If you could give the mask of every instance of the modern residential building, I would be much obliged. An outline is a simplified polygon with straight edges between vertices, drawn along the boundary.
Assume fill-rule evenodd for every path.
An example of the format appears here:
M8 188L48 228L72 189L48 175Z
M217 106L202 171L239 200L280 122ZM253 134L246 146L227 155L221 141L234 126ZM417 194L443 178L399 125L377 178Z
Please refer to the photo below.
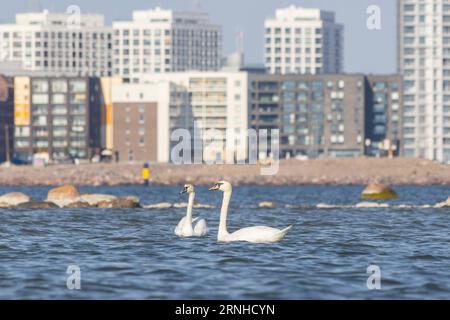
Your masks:
M295 73L310 74L332 74L342 72L343 64L343 25L336 22L334 13L317 9L292 6L286 8L276 10L275 17L265 19L265 64L268 71L275 74L291 74Z
M379 156L388 155L391 150L395 156L403 155L403 145L402 136L403 132L402 123L402 111L403 99L402 95L403 89L403 78L399 75L368 75L366 78L366 97L365 120L365 144L366 146L365 155L372 156Z
M169 112L171 91L169 82L160 82L155 84L121 84L113 85L112 96L113 150L117 161L126 162L140 161L149 162L169 162L170 117Z
M391 153L396 156L401 152L400 143L401 87L401 76L373 76L338 74L340 75L273 75L251 74L249 78L250 95L249 100L249 125L256 130L265 130L280 129L280 156L284 158L295 157L310 157L327 156L336 157L369 155L382 156Z
M114 75L123 77L125 82L135 83L139 81L139 74L146 73L159 73L195 70L203 71L219 69L221 60L221 27L211 22L207 14L194 12L178 12L170 10L165 10L158 7L152 10L140 11L133 11L133 21L113 22L114 37Z
M403 130L404 152L405 156L425 158L448 163L450 159L450 3L445 0L398 0L398 65L399 71L404 77L404 97Z
M4 77L3 75L0 75L0 164L8 160L11 160L13 151L13 143L14 121L14 97L13 82L11 78Z
M195 131L193 138L197 147L195 152L200 152L204 161L220 161L227 162L245 160L247 156L247 145L244 139L240 139L240 134L247 134L248 124L248 76L246 72L233 71L227 72L188 72L180 73L152 74L142 75L141 83L157 83L162 81L171 83L171 99L183 97L181 102L171 109L171 115L184 115L188 107L191 119L190 123L181 123L181 128L188 128ZM170 127L171 131L180 127L178 124Z
M104 147L101 142L104 141L102 129L106 118L106 111L103 104L100 79L85 77L15 77L14 82L14 159L25 162L31 162L35 153L47 154L50 161L67 161L75 159L90 159L95 155L99 155Z
M0 24L0 61L21 63L21 69L42 72L46 75L53 76L61 75L82 76L110 76L112 68L112 28L104 26L104 19L103 15L81 14L79 18L63 13L51 13L47 11L36 13L24 13L16 15L16 20L14 24Z

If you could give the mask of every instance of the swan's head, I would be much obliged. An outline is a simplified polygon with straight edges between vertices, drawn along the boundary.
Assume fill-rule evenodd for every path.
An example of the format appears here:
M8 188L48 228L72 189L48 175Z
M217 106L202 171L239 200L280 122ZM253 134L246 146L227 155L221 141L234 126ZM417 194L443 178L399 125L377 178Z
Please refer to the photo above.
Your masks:
M188 193L191 194L189 193L194 193L195 191L194 186L191 184L186 184L180 192L180 194Z
M219 181L209 188L209 190L220 190L224 192L228 191L232 191L232 187L230 183L226 181Z

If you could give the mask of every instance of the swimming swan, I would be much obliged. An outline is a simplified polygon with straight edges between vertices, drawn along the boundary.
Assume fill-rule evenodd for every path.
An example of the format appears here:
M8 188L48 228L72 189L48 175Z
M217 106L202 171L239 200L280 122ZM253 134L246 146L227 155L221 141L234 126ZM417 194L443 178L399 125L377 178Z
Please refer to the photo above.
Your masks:
M182 237L189 237L198 236L196 237L204 236L207 232L207 227L206 222L203 218L197 222L193 229L192 223L198 220L198 218L192 219L192 211L194 202L195 194L195 190L193 185L186 184L180 192L180 194L189 193L189 198L188 203L187 212L186 216L182 218L178 224L175 229L175 235Z
M220 190L224 192L223 200L220 215L220 220L218 234L218 241L221 242L244 241L255 243L271 243L281 241L287 233L292 227L292 225L282 230L264 226L259 226L244 228L232 233L228 233L226 224L227 218L228 208L232 192L232 187L230 183L225 181L219 181L208 190Z

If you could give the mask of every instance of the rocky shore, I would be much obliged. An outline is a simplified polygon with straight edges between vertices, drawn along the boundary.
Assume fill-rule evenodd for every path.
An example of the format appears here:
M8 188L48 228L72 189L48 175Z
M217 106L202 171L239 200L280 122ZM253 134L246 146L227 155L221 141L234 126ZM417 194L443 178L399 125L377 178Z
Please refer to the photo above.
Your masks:
M152 184L159 184L170 185L188 183L194 183L198 185L207 185L221 179L231 181L234 185L251 184L261 185L308 184L358 184L365 185L373 182L377 182L389 185L402 185L406 184L419 185L435 184L444 185L450 184L450 166L420 159L398 158L394 159L360 158L338 158L340 159L284 160L279 163L279 169L276 175L267 176L261 175L261 167L256 165L186 165L150 164L150 180ZM107 185L138 184L142 183L141 171L142 163L130 164L117 164L54 165L40 168L28 166L0 167L0 185L63 185L67 184L78 185Z

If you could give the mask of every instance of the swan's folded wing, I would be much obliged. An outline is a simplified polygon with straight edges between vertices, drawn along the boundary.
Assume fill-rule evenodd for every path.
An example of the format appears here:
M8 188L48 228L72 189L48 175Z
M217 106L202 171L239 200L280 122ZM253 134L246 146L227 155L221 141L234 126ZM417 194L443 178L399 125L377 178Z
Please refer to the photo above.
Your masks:
M256 243L267 243L280 241L285 235L290 228L285 228L287 229L282 230L275 228L263 226L256 226L252 227L245 228L238 230L230 235L230 241L246 241Z
M181 234L181 232L183 229L184 224L186 220L186 217L183 217L179 222L175 228L175 232L174 230L175 235L177 235L177 236Z
M208 231L206 221L205 219L202 219L198 221L198 222L195 226L194 230L194 234L198 236L202 236L206 234Z

